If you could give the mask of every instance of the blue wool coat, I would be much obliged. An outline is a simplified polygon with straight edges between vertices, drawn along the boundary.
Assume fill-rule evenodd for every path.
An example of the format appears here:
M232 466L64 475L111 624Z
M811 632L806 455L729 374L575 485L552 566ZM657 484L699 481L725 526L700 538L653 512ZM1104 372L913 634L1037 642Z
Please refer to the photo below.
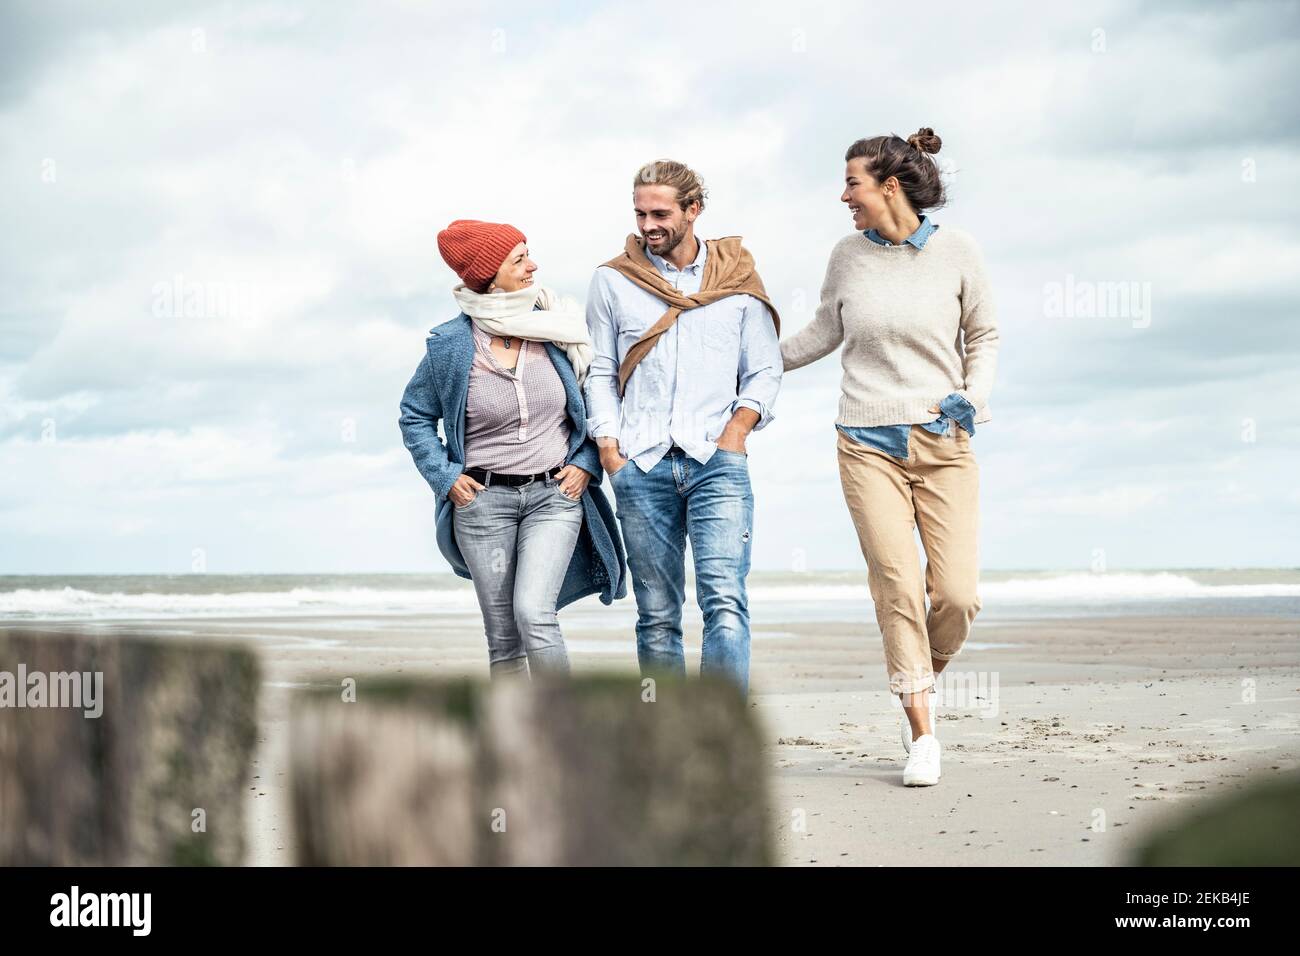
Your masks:
M464 430L469 377L475 349L470 318L463 313L430 331L425 353L401 400L399 426L417 468L435 493L438 548L459 577L471 576L453 535L454 507L447 494L464 469ZM627 595L625 553L614 514L600 487L604 475L595 441L586 437L586 405L565 351L546 341L546 348L565 388L570 429L569 446L565 463L575 465L594 475L583 496L584 520L557 602L557 609L590 594L599 594L604 605ZM446 443L437 433L440 420Z

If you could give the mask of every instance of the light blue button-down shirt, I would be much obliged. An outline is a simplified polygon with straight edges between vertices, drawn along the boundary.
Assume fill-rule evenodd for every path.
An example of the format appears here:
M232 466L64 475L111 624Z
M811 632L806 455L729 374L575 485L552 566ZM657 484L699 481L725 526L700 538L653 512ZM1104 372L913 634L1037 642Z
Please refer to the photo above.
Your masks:
M618 369L629 348L666 312L667 304L610 267L597 268L587 296L587 322L595 354L584 385L588 414L588 432L593 438L617 437L620 453L648 473L675 443L698 462L707 463L716 449L716 440L738 407L748 407L760 415L755 430L765 427L771 420L784 366L770 309L749 294L730 295L709 304L684 311L638 364L621 399L618 393ZM668 282L687 295L699 292L708 248L702 239L696 259L682 270L647 250L647 258Z
M928 216L923 215L916 230L902 242L912 245L919 250L924 248L926 243L938 226L932 222ZM890 241L883 237L875 228L863 231L866 237L876 243L882 245L891 245Z

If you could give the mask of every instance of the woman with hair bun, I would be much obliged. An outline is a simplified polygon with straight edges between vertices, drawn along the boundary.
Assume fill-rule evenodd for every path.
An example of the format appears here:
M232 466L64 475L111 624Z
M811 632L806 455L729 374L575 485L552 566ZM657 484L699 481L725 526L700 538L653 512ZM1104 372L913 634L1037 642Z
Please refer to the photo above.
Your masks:
M855 141L846 152L845 189L840 198L852 215L855 230L834 246L814 319L780 346L786 372L808 365L842 346L842 391L836 419L838 460L842 486L867 565L869 586L883 640L890 688L903 705L902 742L909 755L902 779L906 786L934 786L940 779L940 747L933 731L930 698L937 674L959 653L981 604L978 595L978 469L970 440L976 425L990 420L988 400L995 372L998 335L992 296L979 247L970 235L949 225L941 229L925 213L945 205L945 190L935 160L943 141L929 127L905 139L889 134ZM927 563L922 571L913 532L918 530Z

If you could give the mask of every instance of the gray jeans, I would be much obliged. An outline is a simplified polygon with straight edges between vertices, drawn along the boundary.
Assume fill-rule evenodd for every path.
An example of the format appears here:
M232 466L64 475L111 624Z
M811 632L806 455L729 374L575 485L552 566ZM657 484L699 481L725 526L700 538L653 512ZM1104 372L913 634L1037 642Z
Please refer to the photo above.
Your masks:
M453 535L471 574L483 616L492 678L529 671L567 675L570 665L557 617L556 603L582 524L584 507L580 499L566 497L555 478L516 487L491 484L466 505L453 507Z

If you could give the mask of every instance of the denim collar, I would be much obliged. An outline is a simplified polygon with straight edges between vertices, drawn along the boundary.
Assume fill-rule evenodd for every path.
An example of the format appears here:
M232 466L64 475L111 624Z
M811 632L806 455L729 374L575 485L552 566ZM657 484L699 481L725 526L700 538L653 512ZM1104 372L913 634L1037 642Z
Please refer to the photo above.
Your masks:
M923 215L917 229L903 241L911 244L918 250L922 249L934 231L938 228L928 217ZM864 236L880 245L893 245L888 240L882 237L874 228L864 231Z

